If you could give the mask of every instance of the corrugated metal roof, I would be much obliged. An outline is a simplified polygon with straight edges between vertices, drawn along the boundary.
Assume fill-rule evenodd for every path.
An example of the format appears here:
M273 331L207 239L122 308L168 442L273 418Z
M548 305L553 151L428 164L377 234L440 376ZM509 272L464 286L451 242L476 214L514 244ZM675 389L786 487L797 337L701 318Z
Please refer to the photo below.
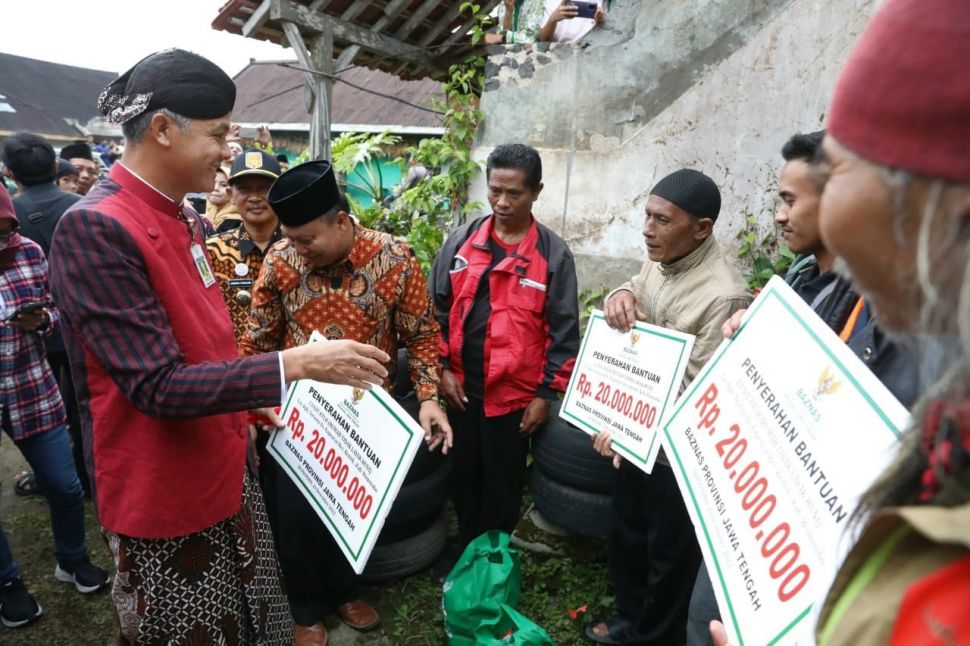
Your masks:
M287 46L288 42L283 34L282 21L289 20L297 24L304 37L319 34L325 22L334 29L334 58L353 46L359 47L350 63L380 69L408 78L444 78L450 65L462 60L473 50L469 33L475 21L468 10L462 10L462 0L230 0L220 10L212 25L214 29L227 31ZM478 0L481 11L487 15L500 0Z
M23 130L52 136L69 137L82 136L81 131L66 120L73 120L83 125L99 116L96 105L98 96L107 84L117 77L116 73L89 69L54 63L8 54L0 53L0 93L4 98L0 99L0 104L7 103L11 109L0 107L0 131L12 131Z
M407 81L383 71L360 67L350 69L340 74L339 78L371 91L366 91L339 81L333 85L331 121L335 124L435 128L444 126L442 115L407 105L389 97L395 97L431 110L434 95L443 98L440 83L430 80ZM304 98L304 73L286 65L297 65L294 61L253 62L234 77L237 88L237 97L233 117L234 121L246 123L309 123L309 117Z

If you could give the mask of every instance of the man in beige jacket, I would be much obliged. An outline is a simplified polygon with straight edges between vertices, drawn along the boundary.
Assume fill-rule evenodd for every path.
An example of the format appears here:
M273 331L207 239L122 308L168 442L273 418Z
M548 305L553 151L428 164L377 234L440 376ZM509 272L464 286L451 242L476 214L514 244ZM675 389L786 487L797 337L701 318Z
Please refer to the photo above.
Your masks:
M607 295L604 308L607 324L625 332L638 320L696 336L682 388L694 378L723 339L720 328L733 312L748 306L752 299L745 280L720 248L712 233L720 208L720 193L714 181L699 171L683 168L661 179L651 191L646 205L643 232L649 258L639 274ZM691 590L701 556L684 502L663 452L650 476L629 462L620 463L613 503L609 543L610 569L615 591L617 617L590 627L586 634L599 643L656 644L677 641L684 629ZM612 457L607 433L597 436L597 450Z

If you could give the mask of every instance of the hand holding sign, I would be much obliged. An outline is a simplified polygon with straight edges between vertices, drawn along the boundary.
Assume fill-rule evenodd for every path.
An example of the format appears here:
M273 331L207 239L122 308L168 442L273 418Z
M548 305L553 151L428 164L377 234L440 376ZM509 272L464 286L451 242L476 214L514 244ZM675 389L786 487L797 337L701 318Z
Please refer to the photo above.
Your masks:
M286 424L273 434L267 444L267 451L304 494L357 573L363 570L424 435L418 425L382 387L365 389L319 382L305 378L292 383L281 415ZM319 354L331 363L323 365L339 378L341 369L381 351L358 343L326 340L314 331L310 344L297 349L331 348L329 353ZM450 427L435 401L422 404L427 431L437 427L444 436L441 440L450 446Z
M612 446L612 437L608 431L603 431L593 437L593 445L595 450L604 457L611 458L614 468L618 469L622 461L622 456L613 451Z
M629 331L636 322L637 306L636 299L630 291L624 289L616 292L604 305L604 314L607 324L612 328L624 332Z
M677 394L693 346L694 336L632 320L633 328L625 332L619 331L604 312L594 310L590 318L577 361L560 410L560 416L592 435L608 434L610 438L601 439L595 448L605 456L621 455L649 474L660 448L658 432ZM609 300L608 307L613 306L614 319L623 312L623 293L630 298L628 314L632 317L635 304L631 293L622 291Z
M732 339L739 329L748 310L746 309L741 309L734 312L730 318L722 324L722 335L727 339Z
M349 340L334 340L308 344L283 351L284 370L288 382L306 379L334 384L347 385L368 390L374 385L380 385L388 373L385 365L391 360L387 354L376 347Z
M695 528L721 612L722 626L716 626L715 643L811 643L814 613L851 541L850 515L860 496L892 458L908 415L875 376L783 280L775 276L744 315L738 313L722 331L732 339L723 343L690 385L663 426L663 443Z

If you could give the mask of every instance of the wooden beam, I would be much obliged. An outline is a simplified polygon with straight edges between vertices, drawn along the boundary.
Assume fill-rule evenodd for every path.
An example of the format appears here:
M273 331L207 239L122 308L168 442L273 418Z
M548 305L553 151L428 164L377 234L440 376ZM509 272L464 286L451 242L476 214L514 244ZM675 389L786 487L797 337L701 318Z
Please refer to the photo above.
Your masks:
M400 15L400 14L409 4L411 0L391 0L385 8L383 14L374 24L371 28L371 31L380 32L389 24ZM337 60L336 69L341 70L352 63L353 60L361 49L359 45L352 45L343 51ZM342 18L346 18L346 11Z
M363 10L371 4L371 0L356 0L341 14L340 18L343 20L352 22Z
M313 0L308 9L312 12L316 12L325 10L332 0Z
M317 139L319 156L313 158L331 160L332 91L333 85L332 75L334 71L333 50L334 36L332 30L327 29L313 40L311 47L316 70L323 74L315 76L315 97L313 117L313 122L317 127Z
M269 0L262 0L261 4L255 10L245 22L242 27L242 35L246 37L250 37L265 24L268 17L271 4Z
M450 35L446 40L444 44L451 44L457 42L460 38L464 37L476 22L478 18L472 17L467 21L457 30ZM488 0L482 4L481 15L488 15L491 11L498 3L499 0Z
M445 30L450 23L461 13L461 8L462 2L455 2L451 7L426 34L422 37L418 43L420 47L426 47L439 36L441 32Z
M291 0L272 0L271 19L290 22L312 33L322 33L329 25L332 30L335 38L384 55L388 55L417 64L432 67L439 67L434 58L423 51L384 34L372 32L354 24L333 16L312 13L306 6L297 4Z
M439 0L425 0L420 6L392 36L402 41L407 39L417 26L423 22L434 8L439 5Z
M281 23L285 35L301 66L306 69L315 69L313 65L303 37L296 24L286 21ZM316 76L305 72L304 74L306 82L311 88L315 86Z

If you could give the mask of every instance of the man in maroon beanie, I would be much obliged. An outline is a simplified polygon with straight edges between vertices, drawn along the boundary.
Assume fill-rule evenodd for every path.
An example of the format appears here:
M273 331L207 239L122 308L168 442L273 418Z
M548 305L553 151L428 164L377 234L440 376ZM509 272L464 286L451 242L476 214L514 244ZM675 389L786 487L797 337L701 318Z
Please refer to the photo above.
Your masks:
M845 263L856 284L890 333L920 345L920 377L933 382L923 399L914 406L911 424L903 438L897 459L864 497L854 519L857 539L823 601L818 604L817 643L832 646L855 644L970 644L970 154L970 7L965 0L887 0L867 27L840 76L829 113L828 134L823 145L830 169L819 212L822 241ZM727 641L720 626L711 626L717 645Z

